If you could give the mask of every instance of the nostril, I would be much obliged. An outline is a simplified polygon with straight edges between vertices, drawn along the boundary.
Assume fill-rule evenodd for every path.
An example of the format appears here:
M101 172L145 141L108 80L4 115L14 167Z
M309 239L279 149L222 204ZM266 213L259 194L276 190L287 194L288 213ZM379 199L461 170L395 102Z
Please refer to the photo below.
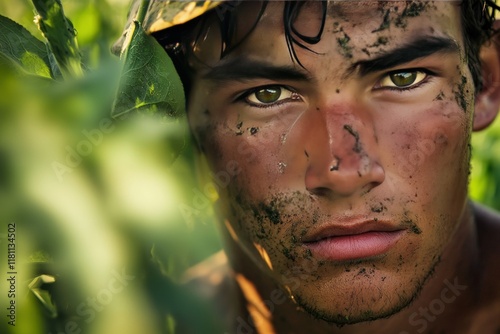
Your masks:
M368 194L370 191L382 183L379 182L371 182L367 184L362 188L361 194L362 196Z
M306 190L311 194L320 197L324 197L328 195L331 191L332 190L326 187L318 187L316 188L306 188Z

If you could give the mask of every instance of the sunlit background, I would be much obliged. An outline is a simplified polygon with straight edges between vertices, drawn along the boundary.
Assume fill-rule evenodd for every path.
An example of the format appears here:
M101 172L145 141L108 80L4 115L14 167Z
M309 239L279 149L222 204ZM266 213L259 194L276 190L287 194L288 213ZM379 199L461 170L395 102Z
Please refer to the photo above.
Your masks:
M0 332L15 333L175 333L175 316L198 323L201 332L206 332L209 314L205 305L196 303L191 295L176 285L184 270L220 249L209 203L215 196L195 181L193 163L196 158L188 138L184 120L171 121L143 116L111 123L110 113L118 82L120 67L119 59L110 53L111 44L121 35L127 16L129 0L80 0L63 2L66 16L73 21L86 72L80 79L51 82L44 80L20 80L17 74L0 62L0 228L0 259L2 274L0 282ZM500 210L500 117L491 128L473 136L473 165L470 190L473 199ZM10 299L5 297L9 289L7 260L8 224L16 224L16 327L6 324ZM18 22L40 40L45 41L33 21L34 11L29 0L0 1L0 14ZM181 156L175 159L180 149Z

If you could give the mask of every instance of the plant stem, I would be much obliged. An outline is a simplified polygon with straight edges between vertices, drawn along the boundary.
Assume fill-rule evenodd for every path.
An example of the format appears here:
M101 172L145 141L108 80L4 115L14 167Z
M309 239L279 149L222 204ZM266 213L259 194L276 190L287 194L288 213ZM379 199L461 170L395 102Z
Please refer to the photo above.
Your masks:
M138 11L135 19L142 27L147 11L149 7L150 0L142 0Z

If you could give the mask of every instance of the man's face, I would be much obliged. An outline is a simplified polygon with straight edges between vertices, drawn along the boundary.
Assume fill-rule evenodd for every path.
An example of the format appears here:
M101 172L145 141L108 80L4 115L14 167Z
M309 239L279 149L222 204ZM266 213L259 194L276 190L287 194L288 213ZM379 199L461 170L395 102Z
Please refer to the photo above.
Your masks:
M224 172L235 176L220 188L222 212L241 246L266 274L290 292L296 302L319 318L339 323L353 323L389 315L406 306L418 292L434 268L446 244L454 233L465 207L469 166L469 144L474 92L471 75L465 62L458 4L454 2L340 1L328 4L327 15L321 40L307 49L292 45L303 68L292 60L284 35L283 20L283 3L270 2L258 25L243 43L220 61L217 35L210 32L199 46L199 57L206 66L199 65L189 102L189 116L191 127L214 173ZM314 37L321 27L321 2L303 6L294 25L298 33Z

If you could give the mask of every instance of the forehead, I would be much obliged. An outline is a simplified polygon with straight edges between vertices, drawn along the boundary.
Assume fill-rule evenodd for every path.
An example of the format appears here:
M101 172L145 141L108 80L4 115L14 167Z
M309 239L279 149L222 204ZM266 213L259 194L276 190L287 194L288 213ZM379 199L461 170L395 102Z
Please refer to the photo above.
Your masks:
M406 14L410 16L417 16L423 13L427 9L437 2L454 2L454 0L445 0L431 1L415 0L411 1L405 0L342 0L338 1L328 1L328 15L343 18L356 18L363 19L371 17L375 13L388 10L398 11L399 8L406 8Z
M243 1L228 13L232 26L230 30L235 32L227 45L228 40L221 40L221 27L216 23L221 13L213 14L209 21L208 28L196 47L197 55L208 64L221 61L220 49L232 43L238 47L229 47L228 58L241 55L268 54L287 54L287 52L282 52L286 34L297 45L297 41L306 47L296 48L300 52L307 48L319 53L327 53L333 46L352 48L352 55L359 59L370 57L371 51L361 49L375 46L382 51L390 46L396 46L421 36L437 36L451 38L461 45L460 2L449 0L432 1L370 0L312 1L293 2L271 1L265 3L261 1ZM310 43L311 37L320 37L318 41ZM222 30L227 30L228 26L222 26Z
M204 35L195 46L195 53L204 65L212 65L236 57L257 57L267 60L272 59L285 63L290 60L290 49L300 55L310 50L319 55L332 55L332 52L348 54L352 61L368 59L378 54L412 41L428 37L445 37L451 39L458 45L462 45L462 32L460 20L460 2L447 0L433 1L406 1L348 0L323 2L318 0L297 2L271 0L264 6L262 1L244 1L229 12L231 25L220 27L217 19L221 18L220 13L212 15ZM221 40L221 30L229 30L235 33L229 42ZM227 47L231 42L235 45L221 58L221 48ZM320 37L316 42L309 43L308 37Z
M260 19L259 25L287 24L287 19L293 26L309 25L311 21L323 20L323 12L326 12L326 17L334 20L339 23L350 23L355 26L363 26L374 20L378 22L380 30L389 30L386 32L393 32L398 28L406 28L409 20L415 21L434 20L454 15L460 5L460 1L450 0L427 1L417 0L410 1L406 0L359 0L321 1L314 0L312 1L296 2L291 5L289 1L286 5L281 1L270 1L267 5L267 9ZM283 6L288 6L296 7L296 11L288 17L286 15L280 15L283 11ZM257 2L251 2L253 6L258 5ZM250 16L247 19L253 20Z

